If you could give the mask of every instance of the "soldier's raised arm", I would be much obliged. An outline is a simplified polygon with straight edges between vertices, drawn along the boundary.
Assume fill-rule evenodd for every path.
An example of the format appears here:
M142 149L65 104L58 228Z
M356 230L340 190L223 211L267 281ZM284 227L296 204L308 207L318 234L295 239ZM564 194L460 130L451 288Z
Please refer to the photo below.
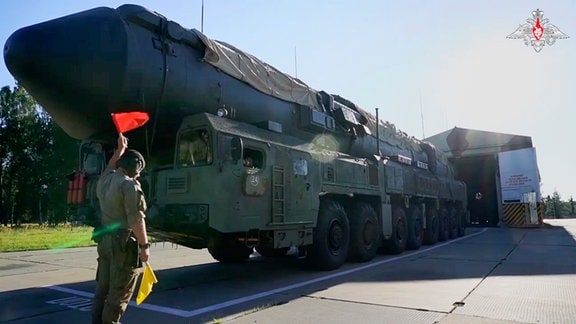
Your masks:
M116 168L116 164L121 155L124 153L128 145L128 139L121 133L120 132L117 141L117 147L113 155L110 159L107 165L106 169L114 169Z

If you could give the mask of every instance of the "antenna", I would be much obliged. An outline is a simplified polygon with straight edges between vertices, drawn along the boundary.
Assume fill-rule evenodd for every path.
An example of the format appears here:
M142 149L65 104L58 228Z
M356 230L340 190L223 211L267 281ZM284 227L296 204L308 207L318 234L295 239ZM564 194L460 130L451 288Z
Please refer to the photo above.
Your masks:
M294 46L294 56L295 72L295 78L297 78L298 77L297 72L297 55L296 46Z
M419 90L420 109L421 116L421 120L422 132L423 136L422 139L426 138L424 128L423 107L422 109L422 97L421 90Z
M204 16L204 0L202 0L201 5L201 32L203 33Z
M375 108L376 116L376 134L377 150L376 154L379 156L382 156L380 149L380 134L379 130L380 130L379 112L379 108Z

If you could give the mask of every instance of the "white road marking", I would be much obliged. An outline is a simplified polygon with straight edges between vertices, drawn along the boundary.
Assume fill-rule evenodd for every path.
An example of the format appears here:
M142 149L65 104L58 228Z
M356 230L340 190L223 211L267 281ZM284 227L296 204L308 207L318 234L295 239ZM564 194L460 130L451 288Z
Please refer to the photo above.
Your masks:
M51 304L58 305L82 311L90 311L91 309L92 302L91 298L73 297L65 297L67 298L62 298L54 300L47 301L46 303Z
M215 311L272 295L303 287L324 281L340 277L371 268L417 255L466 239L476 236L485 232L488 228L485 228L481 231L465 236L420 250L376 262L363 265L317 278L294 284L247 296L242 297L216 304L210 305L189 311L173 308L143 303L138 307L134 301L130 301L130 306L181 317L191 317ZM45 288L88 298L93 298L93 294L86 292L58 286L45 286Z
M128 305L135 307L153 311L164 313L176 316L185 317L191 317L187 314L190 312L173 308L143 303L140 305L136 305L135 301L131 301ZM74 295L85 297L92 299L95 295L93 293L67 288L59 286L47 286L43 287L46 288L57 291Z

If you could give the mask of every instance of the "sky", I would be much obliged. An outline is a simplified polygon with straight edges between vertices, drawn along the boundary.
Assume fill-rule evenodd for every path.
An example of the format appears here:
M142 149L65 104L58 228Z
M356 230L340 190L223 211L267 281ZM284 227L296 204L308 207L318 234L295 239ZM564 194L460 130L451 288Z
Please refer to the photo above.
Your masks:
M300 79L313 88L343 96L369 112L379 107L379 117L394 124L401 130L420 139L457 127L526 136L530 136L537 153L543 196L558 192L563 200L576 196L576 146L572 141L576 135L576 0L539 1L523 0L496 1L424 0L314 0L204 0L204 12L202 24L202 0L130 1L155 11L187 28L202 30L208 37L227 42ZM0 26L0 43L4 44L11 33L22 27L100 6L116 8L128 2L121 1L71 0L46 1L40 0L7 0L2 3ZM506 39L538 8L544 12L544 17L570 37L545 47L538 53L518 39ZM15 81L6 68L2 58L0 66L0 86L15 86Z

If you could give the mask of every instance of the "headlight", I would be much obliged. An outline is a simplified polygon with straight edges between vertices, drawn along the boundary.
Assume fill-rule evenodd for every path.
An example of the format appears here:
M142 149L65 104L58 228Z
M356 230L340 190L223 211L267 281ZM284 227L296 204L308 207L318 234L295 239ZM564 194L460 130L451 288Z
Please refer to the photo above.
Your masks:
M222 108L218 108L217 112L217 116L222 117L226 117L228 116L228 112L226 108L220 107Z

